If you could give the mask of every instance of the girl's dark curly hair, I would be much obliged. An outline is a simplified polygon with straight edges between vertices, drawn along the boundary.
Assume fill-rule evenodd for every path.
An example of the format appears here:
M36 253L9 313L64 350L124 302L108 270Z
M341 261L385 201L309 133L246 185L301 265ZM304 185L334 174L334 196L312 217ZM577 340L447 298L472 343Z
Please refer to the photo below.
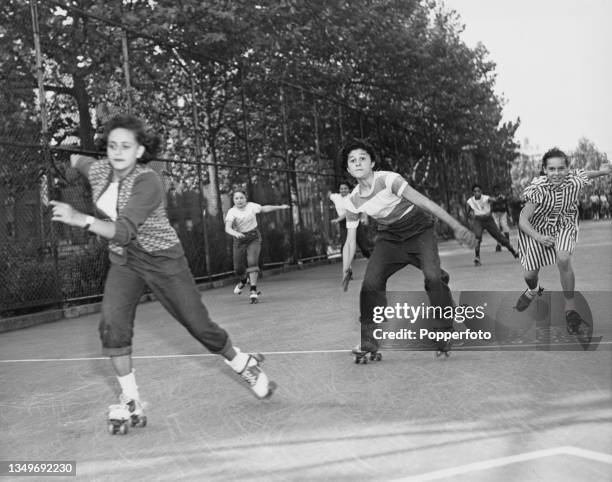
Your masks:
M145 164L156 158L157 152L160 145L160 138L154 133L146 129L145 124L139 119L133 115L126 114L113 117L105 124L103 134L100 145L101 149L106 150L109 133L115 129L120 128L129 130L133 132L138 143L146 148L142 156L138 160L139 163Z
M350 152L357 149L361 149L367 152L370 157L372 162L375 163L377 162L376 152L373 146L368 141L361 139L353 139L347 143L343 146L340 152L340 159L343 171L346 171L348 166L348 156Z
M566 153L557 147L553 147L553 148L547 151L544 155L542 159L542 169L546 168L548 159L556 157L563 158L567 167L569 164L569 158Z

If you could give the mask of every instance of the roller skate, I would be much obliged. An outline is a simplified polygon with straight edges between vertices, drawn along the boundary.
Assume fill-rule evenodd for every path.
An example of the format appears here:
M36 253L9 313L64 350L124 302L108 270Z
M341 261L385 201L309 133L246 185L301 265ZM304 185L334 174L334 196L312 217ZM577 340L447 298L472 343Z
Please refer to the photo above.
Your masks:
M476 257L474 260L474 265L477 267L481 266L482 262L481 264L480 257Z
M245 287L246 286L246 282L242 282L241 280L235 287L233 291L233 293L238 295L242 293L242 291Z
M526 310L530 305L533 300L536 296L541 296L545 288L539 287L536 293L530 296L528 293L529 290L527 289L522 293L517 301L515 308L517 311L522 312Z
M257 398L264 399L271 397L277 387L276 383L269 380L267 376L260 366L265 359L263 355L259 353L253 354L241 353L239 349L234 347L237 353L237 357L243 355L246 360L242 368L236 369L230 361L226 360L226 363L231 366L234 371L239 374L244 382L248 384L250 388Z
M574 310L566 311L566 324L567 332L572 335L580 336L584 334L584 326L586 326L586 322L582 318L578 312Z
M108 421L108 430L111 435L119 434L124 435L128 433L128 427L145 427L148 422L143 410L143 405L140 401L129 399L121 393L119 404L114 404L109 406Z
M441 357L444 355L445 358L449 358L452 347L452 340L450 339L446 340L442 339L442 340L436 342L436 346L435 357L436 359ZM436 333L451 333L455 330L451 327L445 328L436 329Z
M261 293L261 291L251 291L249 295L249 299L251 304L254 304L258 303L258 298Z
M367 364L368 360L373 361L382 361L382 354L378 352L378 347L358 345L352 349L351 353L354 357L355 364Z

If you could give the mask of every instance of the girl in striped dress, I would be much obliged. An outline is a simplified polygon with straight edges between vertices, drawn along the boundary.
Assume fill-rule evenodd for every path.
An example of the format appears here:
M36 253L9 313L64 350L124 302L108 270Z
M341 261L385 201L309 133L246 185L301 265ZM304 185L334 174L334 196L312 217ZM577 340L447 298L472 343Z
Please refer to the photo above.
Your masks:
M578 207L581 191L593 178L610 174L610 163L603 164L599 171L570 170L568 156L558 148L553 148L544 154L542 162L543 175L534 179L524 192L526 203L521 213L519 223L519 253L527 288L518 299L516 307L517 311L525 311L537 293L542 291L537 285L540 267L556 263L559 270L561 283L564 294L567 328L570 333L577 333L582 320L576 309L574 293L575 278L571 262L571 256L577 241L578 231Z

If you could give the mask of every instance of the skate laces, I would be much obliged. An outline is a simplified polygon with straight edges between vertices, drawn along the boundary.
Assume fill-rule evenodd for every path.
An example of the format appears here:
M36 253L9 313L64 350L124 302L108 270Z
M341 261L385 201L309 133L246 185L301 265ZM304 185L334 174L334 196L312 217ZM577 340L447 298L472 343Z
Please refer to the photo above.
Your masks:
M238 374L250 385L255 385L259 376L260 369L258 360L253 356L249 354L248 356L248 360L243 370Z
M121 393L119 399L119 404L115 405L111 405L111 407L121 408L125 408L131 413L138 414L142 414L144 409L147 404L138 400L132 399L126 396L125 394Z

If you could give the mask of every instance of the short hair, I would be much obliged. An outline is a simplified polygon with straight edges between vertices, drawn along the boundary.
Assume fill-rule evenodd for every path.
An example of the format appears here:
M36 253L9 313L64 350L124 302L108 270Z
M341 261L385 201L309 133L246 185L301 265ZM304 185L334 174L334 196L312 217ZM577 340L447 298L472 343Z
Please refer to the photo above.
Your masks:
M564 159L566 166L569 166L569 158L566 153L557 147L553 147L545 153L542 159L542 169L546 169L548 159L558 157Z
M343 170L347 170L348 166L348 157L351 151L358 149L361 149L367 152L370 157L372 162L375 163L377 159L376 158L376 153L373 146L367 141L363 139L359 139L355 138L350 141L343 146L340 152L340 157Z
M347 187L349 190L353 188L352 187L351 184L347 181L341 181L338 185L338 189L343 185L347 186Z
M160 144L160 138L155 134L147 130L144 123L138 118L129 114L121 114L113 117L106 122L101 140L101 148L106 150L108 141L108 137L113 130L120 128L132 131L134 134L137 142L141 145L145 147L145 151L142 156L138 159L139 163L145 164L156 158L157 151Z
M472 189L471 189L472 191L477 188L479 188L482 192L482 188L481 185L476 183L472 185Z
M246 190L246 189L241 188L237 188L233 190L231 195L232 201L236 193L240 193L243 194L248 200L248 196Z

